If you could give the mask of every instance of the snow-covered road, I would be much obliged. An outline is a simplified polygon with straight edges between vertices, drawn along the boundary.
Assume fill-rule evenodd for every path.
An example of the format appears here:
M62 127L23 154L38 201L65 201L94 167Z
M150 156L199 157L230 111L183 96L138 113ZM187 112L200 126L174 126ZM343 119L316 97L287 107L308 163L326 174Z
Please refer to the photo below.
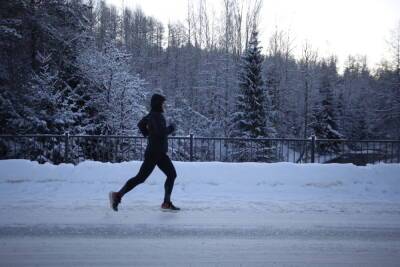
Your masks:
M106 238L102 237L94 238L78 237L74 238L62 237L54 238L43 237L39 238L1 238L2 247L0 253L2 266L159 266L398 266L399 261L398 246L392 247L392 243L376 241L332 240L327 241L323 240L281 239L208 238L196 239L190 238L156 238Z
M131 205L126 213L117 215L107 211L102 214L91 211L92 218L80 220L76 218L70 220L73 212L68 209L56 212L50 223L30 223L26 218L25 223L1 224L0 229L0 266L199 266L361 266L398 266L400 259L400 216L385 214L379 216L365 213L357 215L310 211L298 214L284 214L275 212L259 214L250 206L245 213L209 208L208 212L213 214L213 218L203 217L208 215L199 209L188 209L176 214L160 212L154 207L145 205L149 210L144 211ZM85 210L76 213L84 218ZM46 218L50 210L42 213ZM119 215L123 219L115 219ZM24 212L29 217L29 212Z
M264 164L188 163L176 162L178 178L174 194L175 203L183 209L178 213L166 213L159 210L164 178L158 171L142 185L124 198L119 212L115 213L108 207L107 192L120 186L124 180L137 170L140 163L136 162L117 164L86 162L77 166L67 165L54 166L49 164L41 165L27 161L0 161L0 266L351 266L399 266L400 259L400 165L378 165L363 167L333 164L329 165Z

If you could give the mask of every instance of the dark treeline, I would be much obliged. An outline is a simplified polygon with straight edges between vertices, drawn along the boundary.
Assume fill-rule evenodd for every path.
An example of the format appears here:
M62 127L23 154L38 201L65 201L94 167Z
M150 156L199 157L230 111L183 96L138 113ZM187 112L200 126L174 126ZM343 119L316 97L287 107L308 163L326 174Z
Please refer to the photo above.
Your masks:
M188 2L188 16L185 22L164 25L155 18L148 16L140 9L119 10L100 1L66 0L16 0L1 1L0 14L0 116L1 134L47 133L62 134L66 132L81 134L137 134L136 122L146 112L149 96L154 92L164 93L168 100L167 116L177 124L179 135L195 134L205 136L288 137L307 138L314 133L318 138L372 139L381 138L400 139L400 26L393 33L389 48L394 53L374 70L368 68L366 57L349 56L344 65L342 74L338 72L338 63L335 56L320 57L308 42L302 46L301 56L295 58L293 38L287 32L277 28L263 49L256 39L262 1L221 0L224 8L222 14L217 16L208 11L206 0ZM259 77L249 77L256 68L260 70ZM261 106L246 111L253 101ZM258 129L245 129L243 125L252 125ZM246 63L252 56L252 64ZM242 116L244 112L253 114Z

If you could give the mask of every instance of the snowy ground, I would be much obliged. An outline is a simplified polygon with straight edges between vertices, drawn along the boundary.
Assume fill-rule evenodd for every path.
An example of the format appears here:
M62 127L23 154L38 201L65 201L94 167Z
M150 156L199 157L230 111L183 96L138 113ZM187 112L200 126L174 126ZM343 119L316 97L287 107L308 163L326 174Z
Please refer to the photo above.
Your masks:
M382 164L359 167L348 164L304 164L280 163L270 164L248 163L191 163L175 162L178 175L173 196L174 203L183 209L178 213L163 213L159 209L163 195L164 177L158 169L142 184L125 197L118 213L113 212L108 205L107 193L111 190L118 190L126 180L137 172L141 162L131 162L116 164L86 161L76 166L68 164L55 165L48 164L42 165L24 160L0 160L0 266L160 266L365 266L400 266L400 164Z

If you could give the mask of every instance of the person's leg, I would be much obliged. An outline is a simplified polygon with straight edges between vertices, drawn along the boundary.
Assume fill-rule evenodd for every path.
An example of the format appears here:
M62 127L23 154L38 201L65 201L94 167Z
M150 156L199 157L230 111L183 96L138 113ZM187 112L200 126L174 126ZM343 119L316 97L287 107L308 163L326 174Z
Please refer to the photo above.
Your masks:
M144 162L142 164L139 171L136 176L128 180L118 193L119 197L122 198L122 196L130 191L139 184L143 183L148 177L154 169L156 164L156 160L155 159L151 157L145 156Z
M157 161L157 165L163 172L167 177L164 187L165 189L164 203L168 203L171 202L171 194L173 189L174 183L176 176L177 176L176 171L168 155L165 154L160 157L161 158Z

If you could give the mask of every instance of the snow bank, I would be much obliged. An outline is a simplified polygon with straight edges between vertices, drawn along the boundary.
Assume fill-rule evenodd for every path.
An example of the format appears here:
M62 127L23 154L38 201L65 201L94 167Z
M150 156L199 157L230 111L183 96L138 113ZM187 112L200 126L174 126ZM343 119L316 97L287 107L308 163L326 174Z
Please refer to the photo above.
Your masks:
M400 202L400 164L381 164L362 166L355 166L351 164L335 164L249 163L193 162L174 162L178 175L172 199L190 201L254 201L301 201L324 202ZM52 165L47 163L42 165L28 160L2 160L0 164L0 201L7 201L11 199L17 201L47 201L54 204L75 201L80 201L88 203L104 200L109 190L118 190L125 182L129 178L135 175L139 169L141 162L136 161L112 164L89 161L83 162L76 166L69 164ZM161 200L163 195L163 187L165 178L162 172L156 168L152 175L147 179L145 183L134 189L134 194L128 194L127 198L146 201Z

